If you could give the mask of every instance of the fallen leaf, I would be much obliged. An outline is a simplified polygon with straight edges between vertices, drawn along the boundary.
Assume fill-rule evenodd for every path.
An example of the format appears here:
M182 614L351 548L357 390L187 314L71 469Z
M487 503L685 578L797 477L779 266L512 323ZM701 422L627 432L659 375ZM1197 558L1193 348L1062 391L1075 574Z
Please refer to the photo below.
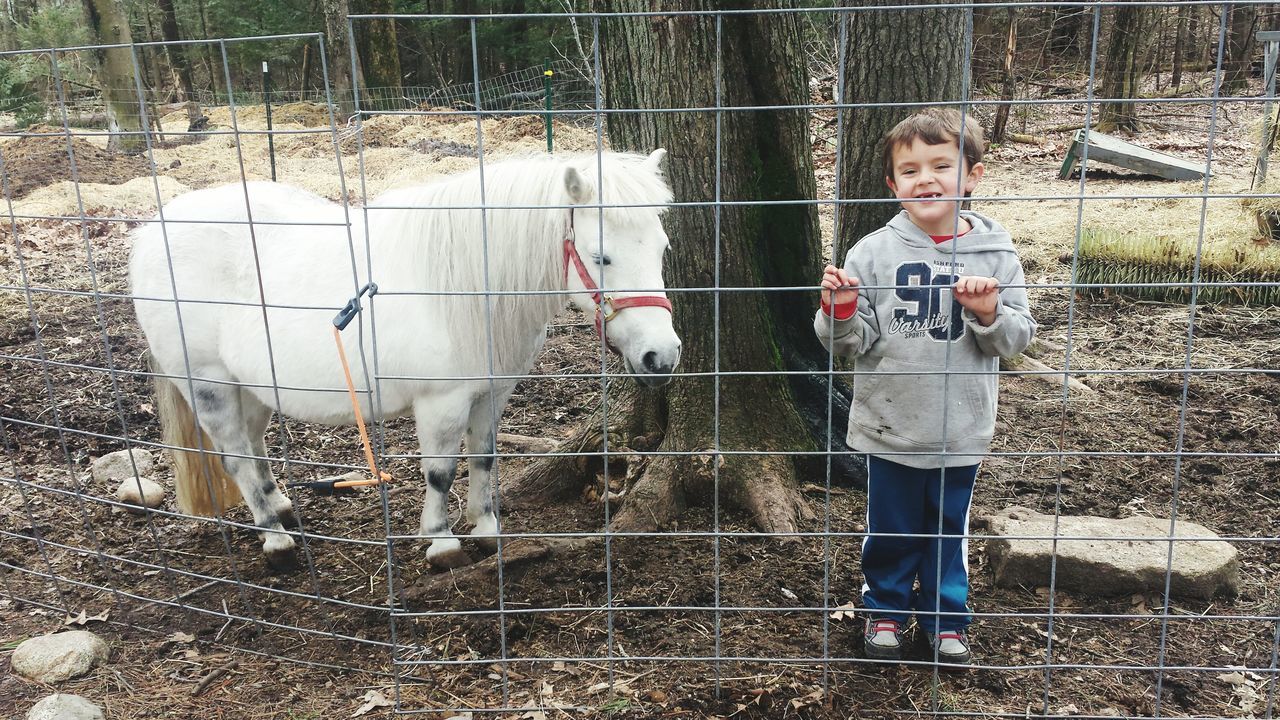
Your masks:
M1220 676L1221 680L1231 685L1243 685L1246 681L1245 676L1239 672L1230 672L1232 673L1227 673Z
M846 619L856 619L856 607L854 603L850 602L839 606L829 615L830 619L838 621Z
M76 625L83 626L90 622L105 622L109 616L109 610L105 610L98 614L89 617L83 609L77 616L68 615L64 621L64 625Z
M792 591L785 587L781 587L780 590L783 596L790 600L798 600L798 596Z
M521 720L546 720L547 717L545 713L539 710L532 711L529 711L520 716Z
M385 707L389 707L394 704L389 700L378 690L368 690L362 698L363 703L350 717L357 717L362 716L372 711L377 708Z
M180 631L173 633L166 638L168 641L176 643L189 643L194 641L194 636Z

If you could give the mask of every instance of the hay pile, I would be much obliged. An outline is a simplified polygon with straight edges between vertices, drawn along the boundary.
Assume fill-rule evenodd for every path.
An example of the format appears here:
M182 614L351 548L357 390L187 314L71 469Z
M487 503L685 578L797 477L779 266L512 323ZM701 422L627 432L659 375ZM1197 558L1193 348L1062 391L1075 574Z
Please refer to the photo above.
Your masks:
M3 158L10 198L20 199L45 186L59 181L72 179L72 155L74 155L76 176L81 183L121 184L133 178L150 174L150 164L145 156L127 155L111 152L81 137L72 136L70 154L67 139L60 129L45 127L33 129L38 135L23 137L0 146L0 154ZM42 133L60 133L48 135Z
M158 179L153 182L149 156L124 156L105 151L106 136L73 134L80 198L70 177L65 138L60 128L35 128L35 132L51 134L0 142L18 215L77 216L81 201L87 214L148 218L157 211L157 189L162 202L189 190L229 183L271 179L271 158L266 134L233 134L230 129L230 109L207 108L211 133L187 135L185 110L176 111L162 119L166 130L166 140L183 139L155 147L153 154ZM359 125L341 125L335 135L324 104L295 103L273 108L273 129L284 132L274 135L276 178L336 201L343 198L358 205L388 189L424 182L477 167L478 133L482 133L485 161L545 151L545 127L540 116L485 118L477 125L476 117L462 113L424 116L388 115L371 117ZM593 130L556 124L556 151L593 151L597 143ZM260 106L236 108L240 131L265 131L265 114ZM335 138L342 155L335 153Z

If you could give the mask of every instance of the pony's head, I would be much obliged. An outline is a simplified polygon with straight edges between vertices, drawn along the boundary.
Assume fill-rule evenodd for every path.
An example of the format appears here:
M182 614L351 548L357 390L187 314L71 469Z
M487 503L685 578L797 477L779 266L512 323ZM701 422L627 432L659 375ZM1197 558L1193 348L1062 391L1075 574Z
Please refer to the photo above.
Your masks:
M669 242L659 219L673 196L658 167L667 152L660 148L648 156L609 153L598 158L593 156L565 165L563 178L569 206L603 205L570 209L570 223L565 242L565 279L574 306L596 317L596 326L610 348L621 354L627 369L643 386L658 387L668 383L680 357L681 342L674 330L662 275L663 256Z

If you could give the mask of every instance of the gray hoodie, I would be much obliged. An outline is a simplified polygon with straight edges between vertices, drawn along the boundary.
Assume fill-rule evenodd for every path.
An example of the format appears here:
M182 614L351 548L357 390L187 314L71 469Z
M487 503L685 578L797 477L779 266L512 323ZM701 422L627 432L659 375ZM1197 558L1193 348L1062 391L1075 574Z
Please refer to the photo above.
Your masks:
M910 467L931 468L978 464L987 451L994 432L998 387L998 357L1013 357L1029 346L1037 326L1029 311L1022 267L1008 232L995 221L972 211L961 212L973 229L959 238L938 243L917 227L903 210L883 228L863 238L848 253L843 268L862 285L855 316L838 321L818 309L814 331L830 352L854 359L854 392L847 438L848 446ZM984 328L973 314L954 301L951 289L959 275L995 277L1001 284L995 322Z

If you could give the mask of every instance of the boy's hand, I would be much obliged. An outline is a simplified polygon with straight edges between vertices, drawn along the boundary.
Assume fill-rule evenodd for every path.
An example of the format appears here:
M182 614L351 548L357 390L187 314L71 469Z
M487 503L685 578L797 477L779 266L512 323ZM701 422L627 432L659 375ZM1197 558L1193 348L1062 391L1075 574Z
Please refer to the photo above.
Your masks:
M821 283L821 296L823 304L828 306L845 305L857 302L859 294L857 288L859 284L857 278L850 278L845 270L828 264L824 269L824 273Z
M996 319L996 310L999 300L999 283L997 279L989 277L965 276L959 279L954 287L954 296L957 302L975 315L982 326L990 326Z

